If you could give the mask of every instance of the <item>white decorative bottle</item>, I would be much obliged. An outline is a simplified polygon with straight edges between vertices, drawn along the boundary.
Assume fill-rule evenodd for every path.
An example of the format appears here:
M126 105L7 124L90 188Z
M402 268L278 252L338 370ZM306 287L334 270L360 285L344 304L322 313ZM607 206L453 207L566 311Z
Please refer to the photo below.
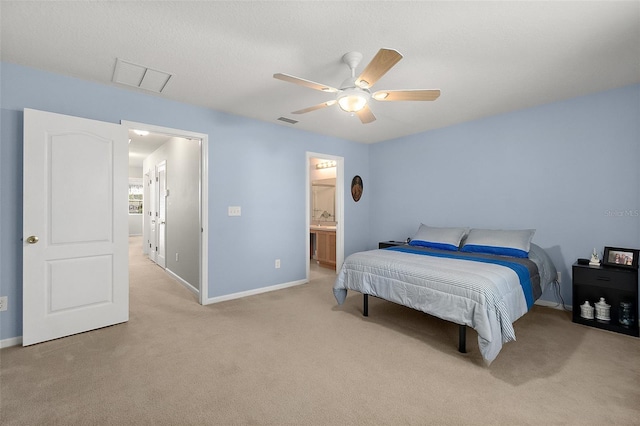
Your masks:
M610 319L610 305L606 303L605 298L601 297L599 302L595 303L596 317L597 320L605 321L609 321Z
M588 301L585 301L583 305L580 305L581 313L581 317L585 319L594 319L594 307L591 306Z

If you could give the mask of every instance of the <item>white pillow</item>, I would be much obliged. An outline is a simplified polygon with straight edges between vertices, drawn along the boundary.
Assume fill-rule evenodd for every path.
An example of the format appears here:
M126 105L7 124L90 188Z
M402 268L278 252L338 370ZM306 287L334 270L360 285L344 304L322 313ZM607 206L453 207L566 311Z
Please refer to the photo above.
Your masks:
M530 250L530 244L536 229L518 230L501 230L479 229L471 229L460 251L500 255L523 258L527 258Z
M426 247L446 250L457 251L461 241L467 231L467 228L451 227L432 227L422 224L408 245Z

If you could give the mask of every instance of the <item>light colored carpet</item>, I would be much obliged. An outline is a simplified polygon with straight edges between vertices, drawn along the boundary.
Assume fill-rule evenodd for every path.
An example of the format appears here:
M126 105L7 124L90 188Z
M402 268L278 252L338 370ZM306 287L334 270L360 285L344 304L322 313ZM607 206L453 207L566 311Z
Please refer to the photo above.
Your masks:
M208 306L198 306L195 296L142 256L138 240L134 239L131 254L131 319L127 323L28 347L5 348L0 353L0 422L4 425L216 425L239 424L341 425L376 424L565 425L640 424L640 339L572 324L569 313L538 306L514 324L518 340L507 344L492 365L486 368L478 352L476 334L470 329L467 335L468 354L457 353L457 326L400 306L374 298L370 299L370 318L362 317L362 295L351 293L343 306L337 306L331 290L335 275L327 271L313 272L310 284Z

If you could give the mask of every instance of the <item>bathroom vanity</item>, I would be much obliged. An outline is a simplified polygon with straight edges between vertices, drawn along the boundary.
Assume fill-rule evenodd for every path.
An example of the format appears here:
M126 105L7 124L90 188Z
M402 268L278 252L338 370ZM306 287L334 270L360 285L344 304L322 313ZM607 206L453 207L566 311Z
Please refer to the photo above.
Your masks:
M320 266L336 270L336 227L323 225L321 226L315 226L311 225L310 230L312 245L315 241L316 260Z

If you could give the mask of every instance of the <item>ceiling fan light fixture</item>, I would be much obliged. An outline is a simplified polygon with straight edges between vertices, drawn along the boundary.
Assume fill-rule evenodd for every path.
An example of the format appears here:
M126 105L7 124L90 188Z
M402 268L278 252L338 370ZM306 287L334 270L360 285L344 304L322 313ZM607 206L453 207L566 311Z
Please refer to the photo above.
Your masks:
M377 119L368 104L371 99L378 101L435 101L440 95L440 90L435 89L429 90L423 89L401 90L384 90L372 92L372 87L397 63L402 59L402 55L395 49L382 48L378 52L357 77L355 71L362 59L362 54L358 52L349 52L343 55L342 60L350 69L350 76L338 88L282 73L273 74L274 78L327 93L336 93L332 100L292 112L292 114L304 114L331 106L337 103L342 110L353 116L357 116L363 124L371 123Z
M353 88L354 89L347 89L342 92L338 98L337 101L341 109L345 111L350 113L357 112L363 109L366 105L369 97L367 92Z

